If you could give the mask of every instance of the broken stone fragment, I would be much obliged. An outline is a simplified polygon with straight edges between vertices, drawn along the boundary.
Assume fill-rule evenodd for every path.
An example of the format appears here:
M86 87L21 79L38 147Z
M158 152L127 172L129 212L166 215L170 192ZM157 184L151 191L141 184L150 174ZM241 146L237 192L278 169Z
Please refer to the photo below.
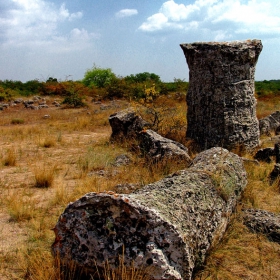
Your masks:
M180 143L161 136L153 130L147 129L149 130L142 131L139 135L139 145L141 150L144 155L154 160L158 160L167 159L185 161L187 166L189 166L191 162L191 158L188 154L188 150L185 146Z
M271 136L271 132L272 134L274 131L277 136L277 130L280 124L280 111L276 111L271 114L259 120L260 133L266 135Z
M133 138L137 138L138 134L144 127L150 125L140 117L133 108L128 108L130 109L123 110L113 114L109 116L109 122L112 129L111 139Z
M56 237L52 247L53 255L58 255L67 263L73 262L90 272L98 268L102 270L106 261L112 269L118 266L119 255L123 258L124 264L128 266L132 264L136 268L149 268L151 279L173 279L181 280L192 279L194 269L200 266L204 261L207 253L220 239L225 231L232 212L247 182L242 159L226 150L221 148L213 148L199 154L194 160L191 168L179 171L157 182L148 185L128 195L121 195L110 192L104 193L88 193L73 203L69 204L59 219L54 229Z
M254 232L261 233L267 236L270 240L275 242L280 243L280 215L277 215L274 213L262 210L256 209L245 209L247 210L243 210L243 215L244 223L250 230Z

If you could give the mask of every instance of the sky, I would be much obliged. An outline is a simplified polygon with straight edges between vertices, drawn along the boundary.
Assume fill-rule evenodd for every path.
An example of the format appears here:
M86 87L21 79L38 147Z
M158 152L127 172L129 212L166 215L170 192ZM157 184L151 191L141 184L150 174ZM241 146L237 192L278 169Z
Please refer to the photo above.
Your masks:
M59 80L79 80L83 78L86 71L95 65L102 68L109 68L118 76L124 77L131 74L146 72L154 73L160 76L161 80L167 82L172 81L176 78L188 81L189 77L188 65L179 44L184 43L219 41L229 41L253 39L260 39L264 45L257 64L255 79L259 81L263 80L280 79L280 0L272 0L158 0L54 0L0 0L0 80L18 80L24 82L36 79L40 81L46 81L50 76Z

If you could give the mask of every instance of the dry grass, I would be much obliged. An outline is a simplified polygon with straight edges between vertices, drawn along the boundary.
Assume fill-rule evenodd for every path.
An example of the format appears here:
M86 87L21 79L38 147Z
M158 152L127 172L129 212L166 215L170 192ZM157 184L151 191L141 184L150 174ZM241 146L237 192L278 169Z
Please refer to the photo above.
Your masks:
M12 279L39 280L62 280L65 273L68 280L79 279L73 273L75 265L67 271L60 271L59 259L54 260L50 252L50 247L54 239L53 228L58 218L68 203L77 199L88 192L100 192L106 190L113 190L117 184L132 183L142 186L160 179L170 173L185 168L184 164L171 162L152 164L131 151L129 143L112 143L108 142L111 131L108 120L109 115L128 106L125 102L119 102L120 109L112 107L106 110L101 110L98 105L88 102L88 109L63 109L52 107L43 110L31 111L17 107L0 112L0 157L1 161L0 194L0 233L2 237L0 243L0 278L4 280ZM208 259L204 270L197 275L195 279L278 279L280 246L267 241L265 237L250 232L241 224L240 209L238 212L221 244L213 251ZM243 197L241 207L254 207L280 213L280 197L278 187L269 185L267 177L274 165L270 164L255 165L249 162L246 166L249 178L249 183ZM166 98L166 100L158 100L156 105L172 106L177 108L170 125L168 125L168 118L162 120L161 127L162 132L171 135L174 140L180 141L184 138L185 128L185 107L184 102ZM105 266L106 280L133 279L145 280L145 273L134 269L132 264L131 269L121 265L116 271ZM258 115L269 114L276 108L272 102L265 100L258 103ZM128 154L132 161L129 165L117 167L112 165L119 154ZM25 120L19 125L11 125L15 119ZM45 114L51 115L49 119L44 119ZM176 127L180 130L177 134L173 132Z
M272 96L266 96L258 99L257 106L257 115L259 119L265 117L269 115L273 112L279 110L279 96L275 95L270 95Z
M48 188L52 186L55 177L56 167L57 166L51 166L39 165L34 169L35 181L35 185L33 185L37 188Z
M9 148L6 152L3 159L3 165L6 166L16 166L16 153L15 149L12 148L12 149Z

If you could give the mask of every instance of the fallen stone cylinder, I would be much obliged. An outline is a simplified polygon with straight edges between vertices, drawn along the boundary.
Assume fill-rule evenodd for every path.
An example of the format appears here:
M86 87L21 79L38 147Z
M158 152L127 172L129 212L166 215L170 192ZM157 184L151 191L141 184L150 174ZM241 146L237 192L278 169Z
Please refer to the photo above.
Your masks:
M200 153L193 161L192 166L188 169L179 171L157 182L150 184L139 190L129 195L119 195L111 192L103 193L88 193L73 203L69 204L55 226L56 239L52 246L53 253L65 261L74 262L79 266L90 271L104 267L105 261L112 268L119 266L119 257L121 255L126 266L132 265L136 268L148 268L151 279L191 279L195 268L200 266L204 262L206 254L220 239L225 231L232 212L242 191L246 185L247 181L242 159L236 155L222 148L213 148Z
M186 58L189 69L189 86L187 96L187 104L188 108L187 115L187 138L195 140L202 150L217 146L232 149L240 146L250 151L259 145L260 141L260 134L258 120L256 114L256 100L254 96L254 84L255 66L262 48L262 44L260 40L249 40L245 41L225 42L200 42L180 45Z

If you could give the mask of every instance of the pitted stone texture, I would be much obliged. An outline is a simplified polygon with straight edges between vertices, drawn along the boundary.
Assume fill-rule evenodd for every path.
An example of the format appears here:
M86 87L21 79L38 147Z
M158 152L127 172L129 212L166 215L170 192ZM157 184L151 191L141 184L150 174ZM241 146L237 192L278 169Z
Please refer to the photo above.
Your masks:
M244 224L250 229L255 232L264 234L272 241L280 243L280 215L266 211L257 209L245 209L247 210L243 210L244 215L243 216L244 220Z
M225 230L232 212L241 193L247 182L242 160L236 155L221 148L213 148L198 155L192 167L178 172L128 195L121 195L110 193L89 193L73 203L68 205L55 227L56 238L52 248L54 255L58 254L65 260L74 261L79 265L89 270L103 267L106 260L111 267L116 267L118 263L118 256L123 255L124 261L128 266L133 260L135 268L151 267L151 279L177 279L184 280L192 278L194 268L202 264L209 249L216 244L223 234ZM229 196L225 199L221 190L225 185Z
M173 160L182 160L186 162L186 166L189 166L191 162L191 158L188 154L188 150L185 146L178 142L163 137L154 131L152 130L144 130L139 135L139 145L141 150L143 154L154 160L170 159Z
M259 120L260 133L263 134L270 136L272 132L276 132L275 133L277 136L277 132L279 125L280 127L280 111L276 111L271 114Z
M200 145L201 149L207 149L216 146L220 146L230 149L240 145L249 150L253 149L259 145L259 138L260 134L258 121L256 115L256 100L254 96L254 82L255 66L262 48L262 44L260 40L247 40L249 41L196 43L180 45L184 52L189 68L189 87L187 97L187 103L188 107L187 116L187 138L193 139Z

